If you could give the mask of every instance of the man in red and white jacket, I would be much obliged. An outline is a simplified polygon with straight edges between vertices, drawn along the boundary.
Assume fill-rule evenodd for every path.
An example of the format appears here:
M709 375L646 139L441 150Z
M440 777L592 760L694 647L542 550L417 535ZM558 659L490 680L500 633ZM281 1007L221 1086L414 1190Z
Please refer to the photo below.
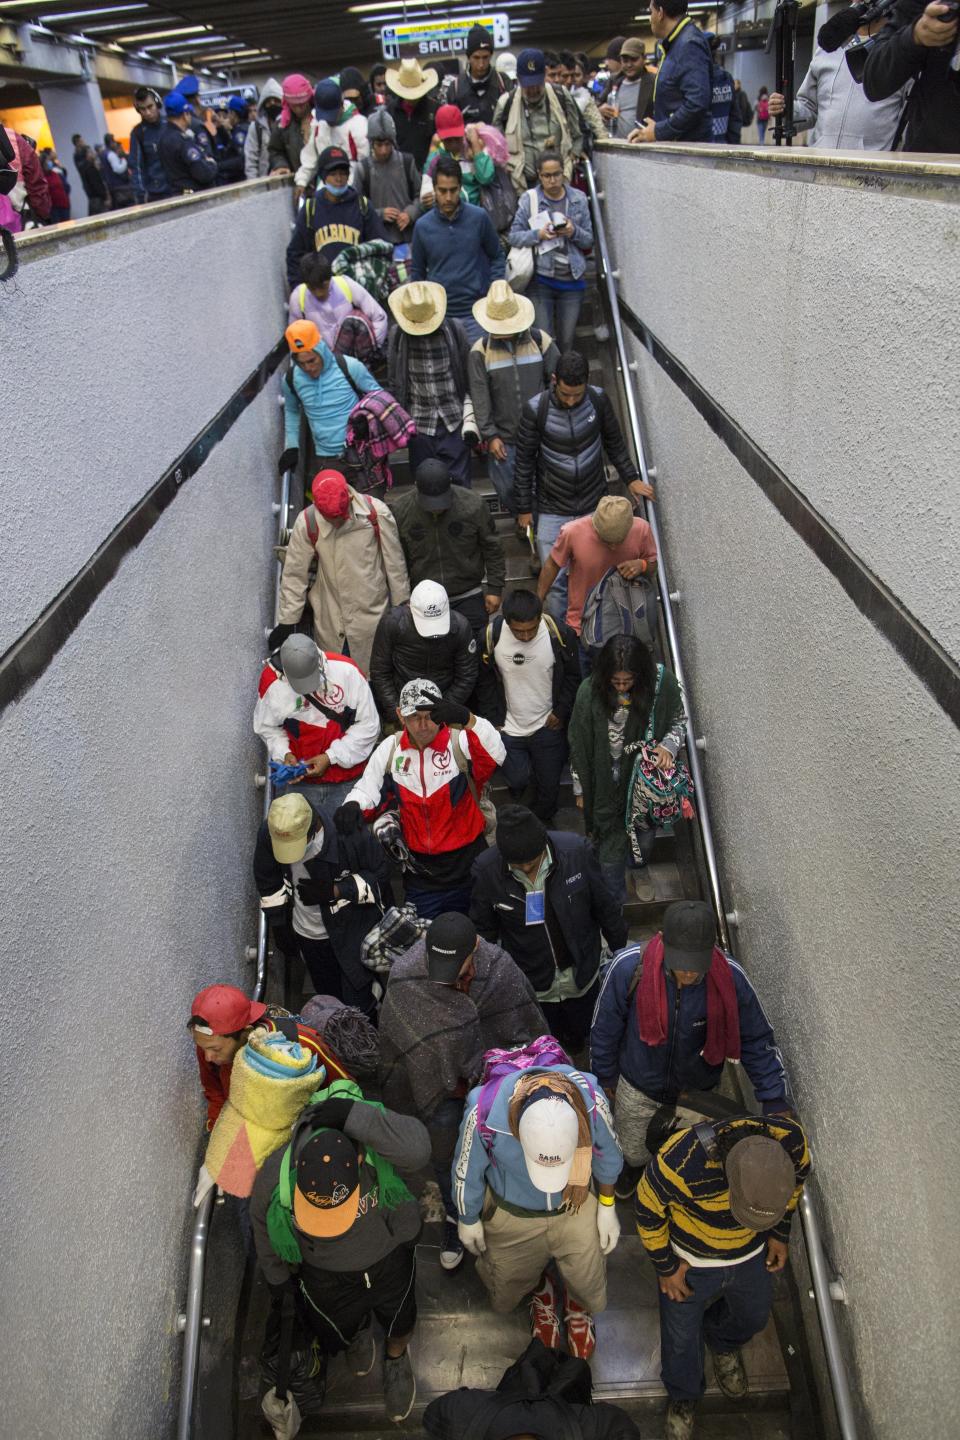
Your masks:
M479 802L484 786L507 755L500 734L490 722L471 713L467 707L443 698L438 687L428 679L414 679L403 685L396 713L403 730L378 744L361 777L334 818L339 833L349 835L379 810L396 810L403 841L409 852L405 878L406 900L414 905L419 916L430 919L449 911L468 913L471 889L471 865L485 847L485 818Z
M311 637L296 633L285 640L279 651L279 666L271 656L261 674L253 729L266 743L270 760L289 764L307 762L307 775L290 785L302 785L312 802L332 809L342 803L363 771L381 731L379 717L371 689L359 666L347 658L320 650ZM282 794L288 787L278 786L275 793Z

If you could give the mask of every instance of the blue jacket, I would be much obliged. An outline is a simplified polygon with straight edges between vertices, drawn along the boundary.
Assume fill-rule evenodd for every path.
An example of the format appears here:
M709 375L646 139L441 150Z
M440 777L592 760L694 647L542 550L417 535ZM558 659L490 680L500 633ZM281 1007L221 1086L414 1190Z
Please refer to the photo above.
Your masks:
M495 229L485 210L462 201L452 220L445 219L436 205L416 221L413 231L411 278L416 281L428 280L443 285L447 295L447 312L455 317L472 316L472 304L485 295L492 280L505 277L505 258Z
M131 184L138 197L164 198L173 194L159 154L159 143L165 128L165 120L161 117L155 124L148 124L143 120L131 130L129 150L129 171Z
M658 73L654 94L655 137L657 141L709 142L713 137L710 111L712 100L713 64L709 41L688 16L681 24L681 28L662 43L665 54Z
M569 262L571 279L578 280L583 276L586 266L585 252L592 247L594 240L588 200L582 192L567 184L565 188L565 213L574 226L574 238L564 242L564 251ZM531 193L528 189L521 195L508 237L508 243L512 246L538 247L541 243L539 232L531 227ZM535 253L535 266L538 274L552 275L557 251L552 249L544 254ZM550 211L552 207L541 186L537 185L534 189L536 213Z
M706 1037L706 983L678 988L670 971L665 969L668 1017L666 1044L652 1047L640 1040L636 1007L636 992L628 998L628 989L642 957L645 944L630 946L618 955L606 973L594 1013L591 1034L591 1064L605 1087L611 1087L622 1074L628 1083L658 1103L674 1102L682 1090L713 1090L719 1083L723 1067L706 1065L701 1053ZM751 984L741 966L728 955L738 999L742 1064L765 1111L783 1105L786 1095L783 1062L773 1031Z
M537 1072L529 1069L505 1077L486 1118L486 1125L494 1132L489 1151L480 1137L477 1120L477 1103L482 1087L474 1087L467 1096L452 1168L453 1193L460 1219L472 1224L481 1218L486 1185L509 1203L527 1209L545 1213L560 1207L562 1194L550 1195L535 1188L529 1179L521 1145L512 1135L508 1122L508 1108L517 1079ZM613 1184L619 1176L623 1163L622 1153L605 1096L597 1081L568 1066L550 1066L550 1072L572 1077L583 1094L590 1120L593 1145L593 1176L599 1184ZM595 1104L586 1085L591 1081L597 1096Z
M712 138L715 143L724 144L741 144L742 120L739 106L735 101L735 89L733 79L728 71L720 65L714 63L712 69L712 92L711 115Z
M306 416L313 435L317 456L339 456L344 448L349 414L358 401L357 394L341 370L325 342L321 340L315 349L324 359L324 368L317 379L311 379L295 362L282 385L285 415L284 448L298 448L301 407ZM353 357L343 357L348 370L359 391L366 392L382 388L363 364Z

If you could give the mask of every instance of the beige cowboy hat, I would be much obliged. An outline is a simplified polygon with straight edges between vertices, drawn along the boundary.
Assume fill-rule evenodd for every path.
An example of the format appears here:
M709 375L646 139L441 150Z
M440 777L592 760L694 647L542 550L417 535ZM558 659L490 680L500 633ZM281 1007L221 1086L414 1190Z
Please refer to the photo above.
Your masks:
M535 311L533 303L526 296L516 293L506 280L498 279L493 281L486 296L474 303L472 313L479 325L490 334L504 336L519 334L528 329L533 322Z
M414 281L399 286L389 294L388 303L395 319L405 333L413 335L427 335L438 329L445 317L447 305L447 296L444 287L438 283L426 281L418 282Z
M397 66L386 67L386 84L390 90L401 98L412 101L419 99L437 86L439 79L438 72L432 67L422 69L417 59L412 57L402 58Z

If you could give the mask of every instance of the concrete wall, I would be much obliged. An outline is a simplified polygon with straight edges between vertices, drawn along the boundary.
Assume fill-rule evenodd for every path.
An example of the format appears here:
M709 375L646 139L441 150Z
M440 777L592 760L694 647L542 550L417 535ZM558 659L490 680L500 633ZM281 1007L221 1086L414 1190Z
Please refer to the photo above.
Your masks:
M183 1028L195 990L219 978L250 986L244 948L255 936L250 860L261 795L252 784L258 757L250 723L268 596L279 430L274 382L248 408L118 573L36 685L0 718L2 752L0 861L5 901L0 961L10 1020L0 1062L5 1111L0 1222L7 1237L0 1308L6 1350L0 1401L4 1432L30 1440L157 1440L173 1431L181 1350L174 1319L184 1300L188 1214L203 1113L192 1044ZM6 631L18 633L274 344L281 293L276 260L285 232L288 196L273 190L185 214L25 266L12 299L21 319L0 360L6 394L16 396L0 469ZM37 336L56 338L38 363ZM43 405L24 419L25 393Z
M659 504L698 732L707 735L706 772L727 900L741 915L736 940L776 1027L811 1135L832 1258L842 1272L852 1303L840 1316L864 1401L864 1434L880 1440L943 1440L953 1412L960 1247L953 1212L960 1170L949 1133L949 1101L960 1085L957 1051L960 839L960 745L955 727L641 345L630 339L650 453L657 464ZM601 162L607 193L635 195L638 203L606 207L622 293L635 311L843 533L852 547L945 639L957 635L956 549L947 495L955 492L956 416L941 406L926 426L915 423L928 354L957 354L922 268L905 280L901 257L945 248L952 207L654 159L607 154ZM892 460L909 434L912 478L898 481ZM865 294L876 296L877 313L866 314Z

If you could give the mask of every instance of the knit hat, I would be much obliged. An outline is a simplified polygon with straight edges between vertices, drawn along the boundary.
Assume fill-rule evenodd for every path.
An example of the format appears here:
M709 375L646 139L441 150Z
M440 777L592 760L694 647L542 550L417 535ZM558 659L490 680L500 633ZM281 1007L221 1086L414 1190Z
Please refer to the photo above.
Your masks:
M284 77L281 85L282 97L285 102L291 103L303 103L313 98L314 88L309 80L303 74L294 73Z
M476 948L478 941L477 931L472 921L464 914L457 912L446 912L436 917L431 923L426 935L427 974L431 980L443 984L454 984L464 963Z
M634 520L634 514L632 504L626 497L606 495L599 502L592 516L593 527L599 539L607 545L615 546L624 542L629 534Z
M311 493L314 505L318 513L329 520L347 517L350 507L350 493L347 481L341 473L335 470L328 469L320 472L314 477L311 488Z
M635 37L631 37L624 40L620 53L621 58L624 55L639 59L645 59L646 52L643 41Z
M468 57L477 51L484 48L489 49L492 53L494 46L493 38L489 30L479 24L474 24L469 31L466 44L466 53Z
M195 996L191 1006L191 1017L196 1017L204 1023L193 1027L197 1032L220 1036L233 1035L247 1028L265 1015L267 1007L262 1003L249 1000L245 993L237 987L224 984L215 984L206 987Z
M312 321L300 320L290 323L285 332L285 338L291 352L295 354L315 349L321 342L321 337L319 329Z
M724 1166L729 1188L729 1204L732 1215L746 1228L756 1232L769 1231L782 1219L797 1183L794 1165L781 1143L771 1136L753 1134L736 1141L727 1154Z
M501 75L506 77L511 80L516 79L517 69L517 61L516 57L512 52L504 51L499 54L495 62L495 69Z
M371 143L375 140L390 140L395 146L397 138L395 121L386 108L380 107L368 117L367 128L368 139Z
M435 125L436 133L441 140L452 138L464 137L465 132L465 124L462 113L456 104L446 104L438 107L435 118Z
M619 60L622 47L627 37L621 36L616 36L608 44L605 54L605 58Z
M359 69L347 65L340 71L339 80L341 92L356 91L362 92L365 86L365 82Z
M310 636L298 633L288 636L280 648L280 661L285 678L295 692L301 695L322 692L326 689L326 657Z
M509 864L525 864L543 854L547 844L548 832L543 822L526 807L518 804L508 804L499 808L497 818L496 846L504 860Z
M329 124L334 124L339 117L343 104L342 92L337 82L331 79L319 81L314 91L314 111L316 118Z

